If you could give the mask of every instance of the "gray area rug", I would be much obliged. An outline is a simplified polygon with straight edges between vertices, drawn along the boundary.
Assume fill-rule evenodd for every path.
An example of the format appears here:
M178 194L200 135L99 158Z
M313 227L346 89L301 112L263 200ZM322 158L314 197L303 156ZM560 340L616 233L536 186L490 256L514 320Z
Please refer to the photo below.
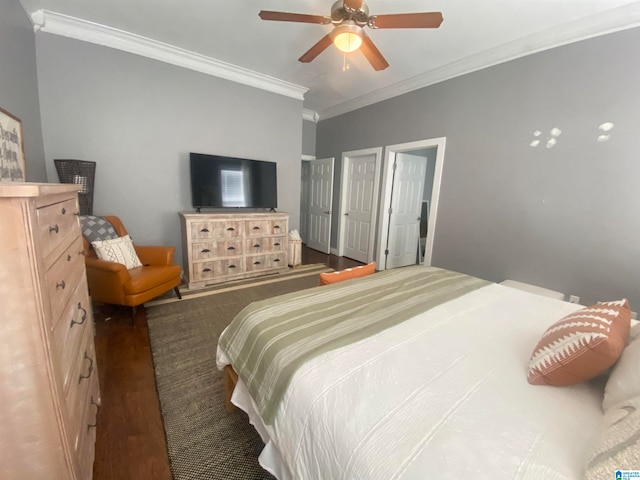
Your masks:
M251 302L318 285L318 275L312 268L307 275L276 279L272 282L256 281L254 286L249 282L237 289L225 290L192 299L145 307L155 371L156 381L172 473L175 480L258 480L275 478L259 466L257 458L264 445L243 412L238 410L228 415L224 409L222 373L217 370L215 362L216 348L219 335L240 310ZM325 268L317 271L329 271Z

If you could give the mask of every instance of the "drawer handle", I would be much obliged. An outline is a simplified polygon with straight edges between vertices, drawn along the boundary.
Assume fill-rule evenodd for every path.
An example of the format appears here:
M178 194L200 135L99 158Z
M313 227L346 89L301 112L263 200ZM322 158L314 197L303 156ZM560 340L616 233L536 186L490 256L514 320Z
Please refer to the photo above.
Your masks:
M209 229L205 228L204 228L199 231L203 233L208 233L209 231Z
M211 268L205 268L201 271L206 272L210 272L212 271Z
M49 232L55 231L56 234L60 233L59 232L59 227L57 224L53 227L49 227Z
M260 261L257 261L253 262L253 265L260 265L261 263Z
M87 310L82 307L80 302L79 301L77 308L82 311L81 321L75 321L75 319L72 319L70 324L70 328L74 326L74 324L78 324L79 325L83 324L86 320L87 316Z
M275 229L280 229L281 227L279 225L275 225L274 228Z
M88 374L85 376L81 374L79 376L78 383L80 383L82 379L89 379L93 371L94 365L93 359L88 356L86 350L84 354L84 359L86 359L90 361L89 369L88 370Z
M68 262L71 261L72 258L70 254L68 254L67 259Z
M235 231L235 228L231 227L229 227L225 230L230 231Z
M235 266L237 265L232 264L227 267L230 269L238 268Z
M66 214L66 209L63 207L61 211L61 214L64 215Z
M64 280L63 279L60 283L56 283L56 289L58 288L62 288L64 290L66 285Z
M226 249L232 251L236 249L234 246L230 246Z
M280 262L280 259L276 258L277 259L272 260L277 263L278 262Z
M278 246L282 245L278 242L274 243L274 246Z
M251 229L256 230L260 230L260 227L259 226L255 226Z
M253 247L255 248L259 248L262 246L259 244L254 244Z
M204 248L206 249L201 250L201 253L209 253L210 251L211 250Z
M85 254L84 250L82 250L78 252L78 255L84 256Z
M80 216L80 212L79 211L75 211L77 212L74 212L74 215L79 217Z
M87 430L88 432L91 428L95 428L97 425L98 415L99 405L96 401L95 403L93 396L91 396L90 405L95 405L96 407L96 416L95 423L93 424L88 423L87 426Z

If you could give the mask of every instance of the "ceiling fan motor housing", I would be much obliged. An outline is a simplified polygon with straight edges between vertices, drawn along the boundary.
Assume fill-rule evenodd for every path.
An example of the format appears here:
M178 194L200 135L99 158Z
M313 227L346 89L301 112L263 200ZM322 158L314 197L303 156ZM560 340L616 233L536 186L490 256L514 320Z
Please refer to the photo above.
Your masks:
M351 20L362 26L367 25L369 18L369 7L363 2L359 10L354 10L344 6L344 0L339 0L334 3L331 9L331 19L332 23L337 24L347 20Z

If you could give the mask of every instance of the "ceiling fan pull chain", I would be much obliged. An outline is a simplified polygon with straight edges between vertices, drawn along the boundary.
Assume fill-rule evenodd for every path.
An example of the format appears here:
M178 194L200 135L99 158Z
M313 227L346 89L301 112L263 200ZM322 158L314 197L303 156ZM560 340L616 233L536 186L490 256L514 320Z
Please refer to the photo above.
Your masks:
M343 55L343 66L342 70L343 72L349 70L350 68L350 66L347 60L347 55L345 52Z

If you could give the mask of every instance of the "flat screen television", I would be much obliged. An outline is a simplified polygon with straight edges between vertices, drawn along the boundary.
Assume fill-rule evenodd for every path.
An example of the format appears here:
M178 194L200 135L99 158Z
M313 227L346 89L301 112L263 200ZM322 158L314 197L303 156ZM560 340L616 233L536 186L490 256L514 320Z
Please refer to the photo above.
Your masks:
M275 209L277 205L277 178L276 163L272 162L196 153L190 153L190 172L193 207L197 209L204 208L268 208Z

